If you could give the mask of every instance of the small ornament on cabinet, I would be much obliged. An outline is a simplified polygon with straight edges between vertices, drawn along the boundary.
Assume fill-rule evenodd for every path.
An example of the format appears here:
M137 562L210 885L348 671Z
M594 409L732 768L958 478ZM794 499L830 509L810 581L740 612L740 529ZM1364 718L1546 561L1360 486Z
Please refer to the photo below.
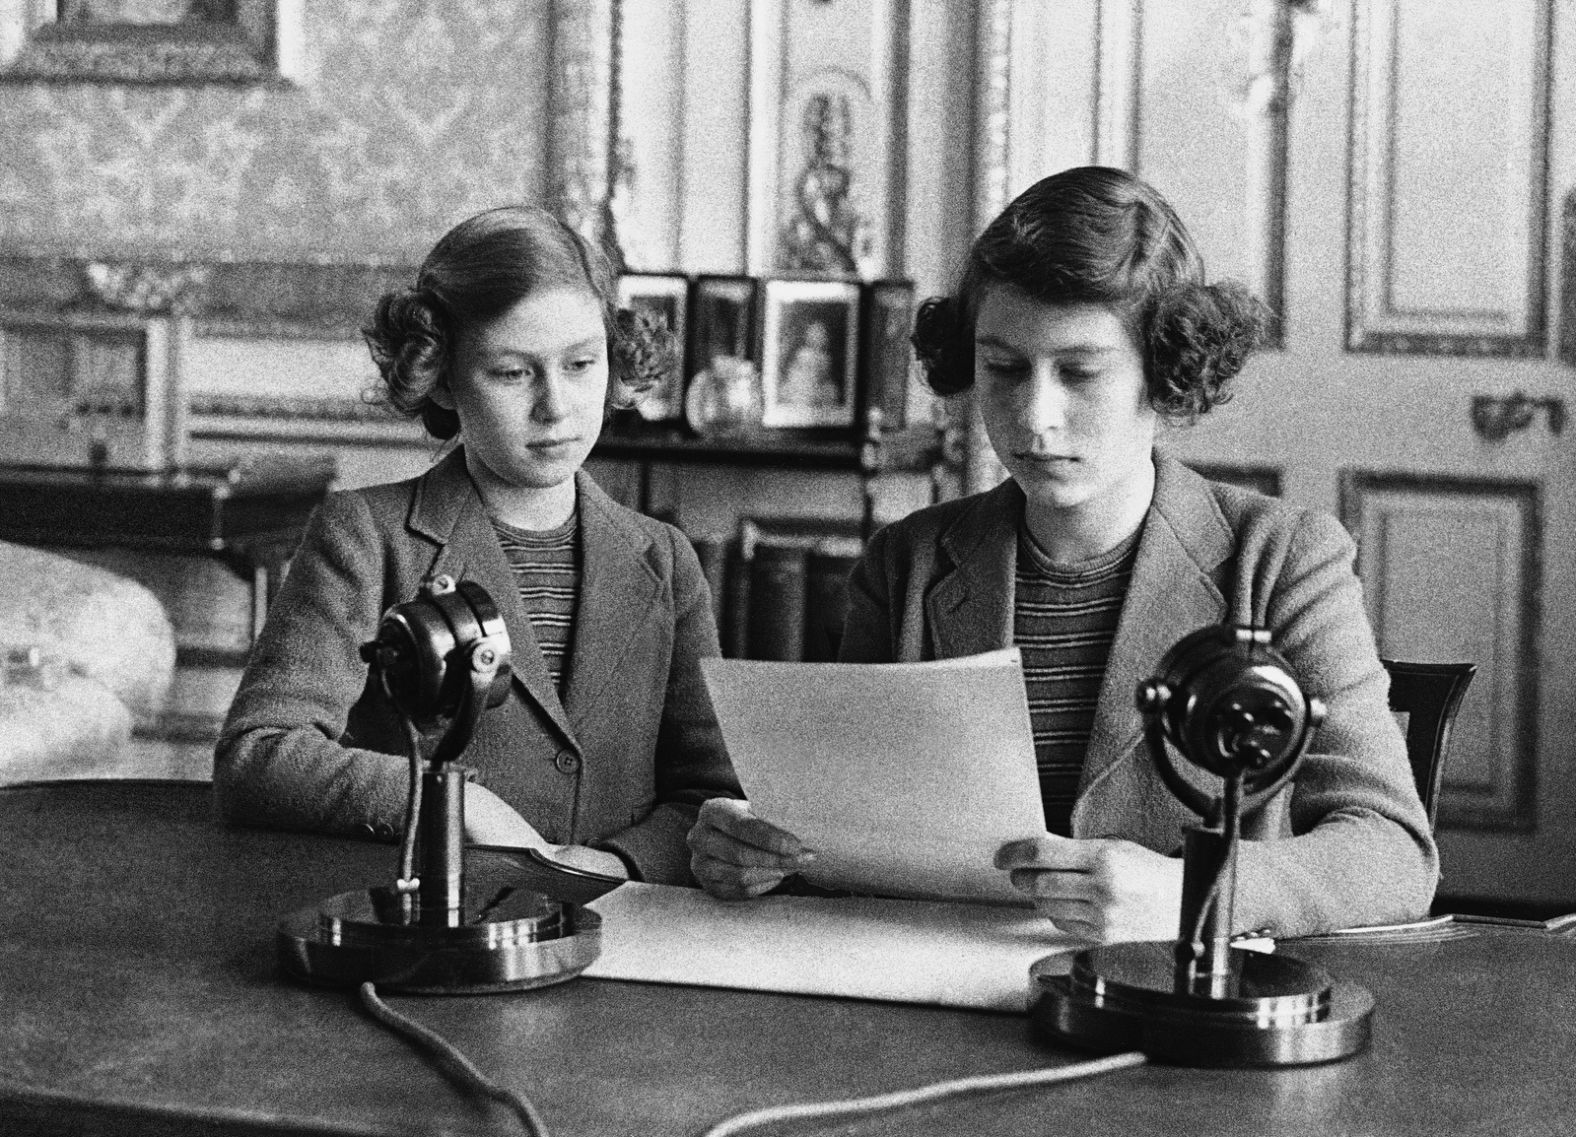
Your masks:
M753 432L760 427L764 410L757 341L758 281L748 276L701 275L695 279L692 290L688 359L692 373L685 399L685 416L692 430L704 437L729 437Z
M778 263L784 271L861 275L871 259L872 239L868 223L855 206L853 188L855 173L851 155L855 116L847 93L829 90L812 93L804 102L801 121L803 165L793 182L791 212L780 234Z

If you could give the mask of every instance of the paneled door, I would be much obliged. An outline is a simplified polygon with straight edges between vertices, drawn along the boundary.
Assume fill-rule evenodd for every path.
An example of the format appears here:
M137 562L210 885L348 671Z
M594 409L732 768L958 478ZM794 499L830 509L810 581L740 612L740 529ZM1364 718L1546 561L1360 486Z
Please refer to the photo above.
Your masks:
M1072 0L987 2L981 28L1011 27L995 51L982 33L982 65L1003 71L1008 127L992 155L1011 193L1057 168L1093 160L1134 169L1167 194L1200 238L1213 275L1244 279L1280 312L1279 345L1253 363L1234 402L1199 427L1168 433L1164 444L1190 462L1341 516L1360 543L1359 567L1383 654L1414 660L1476 660L1480 669L1458 719L1439 817L1446 894L1576 906L1576 431L1565 424L1576 390L1576 0Z

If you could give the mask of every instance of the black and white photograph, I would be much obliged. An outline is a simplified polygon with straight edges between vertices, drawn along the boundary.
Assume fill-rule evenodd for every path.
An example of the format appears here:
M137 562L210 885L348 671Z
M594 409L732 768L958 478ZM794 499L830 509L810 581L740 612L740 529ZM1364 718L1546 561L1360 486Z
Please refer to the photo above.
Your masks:
M677 358L676 366L642 396L636 407L641 417L651 422L674 422L682 419L685 380L685 346L689 331L690 282L685 276L677 274L625 273L618 278L619 304L643 314L658 322L672 334Z
M1566 1137L1576 1130L1576 0L0 0L0 911L0 1137L522 1133L537 1137Z
M862 296L862 372L864 412L867 417L875 417L880 431L901 431L907 424L915 370L910 339L913 326L915 299L913 281L883 280L867 283Z
M701 275L695 279L691 295L690 340L689 357L691 369L696 372L714 366L717 359L723 357L754 362L758 348L756 324L760 281L748 276Z
M856 420L859 328L859 286L851 282L790 279L769 279L763 285L762 380L765 402L763 424L768 427L851 426Z

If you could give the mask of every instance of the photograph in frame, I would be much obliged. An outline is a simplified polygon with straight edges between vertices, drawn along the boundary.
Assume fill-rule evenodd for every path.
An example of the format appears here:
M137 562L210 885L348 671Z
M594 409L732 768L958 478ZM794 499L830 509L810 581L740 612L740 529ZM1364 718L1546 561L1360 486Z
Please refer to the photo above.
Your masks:
M763 283L762 381L764 397L763 425L769 427L852 427L857 419L860 285L851 281L772 279Z
M694 281L690 309L689 369L694 373L711 366L715 358L722 356L754 361L756 353L756 314L759 284L754 278L746 276L700 275Z
M911 280L879 280L866 284L863 311L864 326L863 347L863 391L867 425L872 411L879 415L879 428L885 431L899 431L907 425L909 388L913 355L911 342L914 314L915 287Z
M679 366L656 387L646 392L635 406L640 417L650 422L665 423L682 421L685 378L688 371L685 360L685 346L688 334L690 283L688 277L678 274L628 273L619 276L618 291L620 305L648 315L665 324L674 334Z
M0 2L0 25L10 24L0 36L0 80L197 85L217 83L264 84L304 78L304 4L282 0L238 0L180 3L169 0L92 0L14 0L8 5Z

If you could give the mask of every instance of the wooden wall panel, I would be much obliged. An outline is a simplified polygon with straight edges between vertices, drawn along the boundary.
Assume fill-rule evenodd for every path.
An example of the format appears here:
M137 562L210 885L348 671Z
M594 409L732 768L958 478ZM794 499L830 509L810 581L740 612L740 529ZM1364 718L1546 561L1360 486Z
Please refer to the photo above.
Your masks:
M1541 590L1539 493L1531 483L1469 480L1350 472L1342 478L1342 514L1360 544L1359 569L1382 655L1424 662L1475 661L1480 668L1461 708L1451 746L1439 816L1441 826L1527 831L1535 820L1536 688L1539 676L1537 632Z
M1352 351L1518 356L1542 354L1545 341L1545 225L1547 193L1551 0L1508 0L1504 3L1442 6L1427 0L1359 0L1354 17L1347 343Z

